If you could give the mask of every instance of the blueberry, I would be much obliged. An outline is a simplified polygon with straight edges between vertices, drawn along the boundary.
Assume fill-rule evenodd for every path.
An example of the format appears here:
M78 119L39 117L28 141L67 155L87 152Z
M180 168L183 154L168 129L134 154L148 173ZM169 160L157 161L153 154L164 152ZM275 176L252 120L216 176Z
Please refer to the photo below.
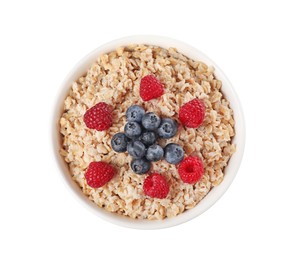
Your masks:
M129 140L125 134L123 133L117 133L112 137L111 142L112 149L117 152L125 152L127 149L128 140Z
M152 145L147 149L146 155L146 158L150 161L158 161L163 157L164 153L163 148L160 146L156 144Z
M148 113L147 113L143 116L142 120L142 124L145 129L150 130L154 130L158 128L160 124L161 120L160 119L155 113L151 112Z
M160 138L163 138L168 139L174 136L177 132L177 126L178 128L176 121L169 118L163 118L161 121L161 123L157 131L158 134Z
M128 143L127 148L128 153L133 157L139 159L143 157L144 157L146 150L145 145L139 141L132 141Z
M135 173L139 174L143 174L149 171L150 167L151 167L151 163L145 159L143 158L141 159L136 159L132 160L131 164L131 168Z
M143 132L141 136L139 137L139 141L140 141L147 146L151 145L155 143L157 139L157 137L155 133L151 131L145 131L147 132Z
M167 162L173 164L177 164L183 160L184 156L184 152L183 148L179 145L174 143L171 143L167 145L166 146L164 149L164 157Z
M145 110L141 107L137 105L133 105L128 108L126 112L126 117L128 122L136 122L141 123L143 115L145 114Z
M140 136L142 132L141 126L136 122L128 122L125 126L124 130L125 134L128 138L132 138L130 139L136 138Z

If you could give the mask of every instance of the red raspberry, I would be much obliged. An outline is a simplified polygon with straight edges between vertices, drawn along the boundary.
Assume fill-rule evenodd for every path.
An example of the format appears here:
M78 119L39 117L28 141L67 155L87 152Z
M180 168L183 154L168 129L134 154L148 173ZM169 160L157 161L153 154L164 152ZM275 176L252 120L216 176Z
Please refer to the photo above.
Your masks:
M104 162L91 162L89 165L87 170L85 174L85 178L87 182L88 185L93 188L98 188L104 185L112 179L115 173L115 169L109 164Z
M165 198L169 192L169 184L167 183L165 178L161 175L157 173L153 173L147 177L144 182L143 187L144 193L148 196L161 199Z
M201 125L204 119L205 115L205 105L203 101L197 98L194 99L184 104L180 109L179 114L179 118L182 124L188 127L192 128L196 128Z
M203 175L204 171L204 169L202 161L199 157L195 156L189 156L182 161L179 166L178 171L180 177L184 183L194 184L200 180Z
M143 100L146 101L160 97L164 92L164 88L161 82L153 75L147 75L141 79L140 86L140 95Z
M112 123L112 116L110 106L104 102L100 102L88 110L86 112L84 115L84 119L83 119L87 127L91 129L95 129L99 131L107 130L111 125Z

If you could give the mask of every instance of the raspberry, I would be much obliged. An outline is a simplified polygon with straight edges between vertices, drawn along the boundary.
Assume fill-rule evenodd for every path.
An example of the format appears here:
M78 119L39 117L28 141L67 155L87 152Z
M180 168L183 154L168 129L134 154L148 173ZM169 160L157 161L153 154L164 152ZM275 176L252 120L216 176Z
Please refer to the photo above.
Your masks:
M140 95L143 100L146 101L160 97L164 92L164 88L161 82L153 75L147 75L141 79L140 86Z
M180 177L184 183L194 184L200 180L203 175L204 171L203 163L202 162L200 158L196 156L189 156L182 161L179 166L178 171Z
M115 173L115 169L109 164L104 162L91 162L89 165L87 170L85 174L85 178L87 182L88 185L93 188L98 188L104 185L112 179Z
M86 112L84 115L84 119L83 119L87 127L91 129L95 129L99 131L107 130L111 125L112 123L112 117L111 110L109 106L109 105L104 102L100 102L88 110Z
M199 99L196 98L184 104L180 109L179 114L179 118L182 124L188 127L192 128L196 128L201 125L204 119L205 115L205 105L203 101Z
M144 182L143 187L144 193L148 196L161 199L165 198L169 192L169 184L167 183L165 178L161 175L157 173L153 173L147 177Z

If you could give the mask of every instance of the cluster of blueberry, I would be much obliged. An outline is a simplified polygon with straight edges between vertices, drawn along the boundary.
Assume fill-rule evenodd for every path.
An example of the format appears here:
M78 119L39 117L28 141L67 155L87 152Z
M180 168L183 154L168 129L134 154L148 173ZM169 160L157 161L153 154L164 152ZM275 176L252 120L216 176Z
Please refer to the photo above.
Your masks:
M160 138L168 139L174 136L177 132L177 125L176 121L169 118L161 118L152 112L145 113L145 110L141 107L137 105L133 105L127 109L126 113L127 123L124 129L124 133L117 133L112 137L111 144L114 151L119 152L128 152L133 158L131 165L133 171L138 174L143 174L149 171L152 162L160 161L163 157L167 162L173 164L178 164L184 159L184 150L180 145L173 143L168 144L163 148L157 144L157 139Z

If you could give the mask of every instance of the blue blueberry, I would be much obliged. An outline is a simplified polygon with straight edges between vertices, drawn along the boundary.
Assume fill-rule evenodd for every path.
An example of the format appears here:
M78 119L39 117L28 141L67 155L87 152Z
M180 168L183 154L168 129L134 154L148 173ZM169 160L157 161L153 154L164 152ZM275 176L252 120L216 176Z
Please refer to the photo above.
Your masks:
M141 126L136 122L128 122L125 126L124 130L125 134L127 137L132 139L136 138L140 136L142 132Z
M126 117L128 122L136 122L141 123L143 117L145 113L145 111L142 107L137 105L133 105L128 108L126 112Z
M117 133L112 137L111 142L112 149L117 152L125 152L127 149L127 145L129 140L125 134L123 133Z
M161 121L159 117L154 113L153 112L149 112L144 115L142 119L142 124L144 128L151 131L157 129L159 126Z
M133 157L139 159L143 157L144 157L146 150L145 146L142 142L138 141L132 141L128 143L127 148L128 153Z
M161 121L161 123L157 131L158 134L160 138L168 139L174 136L177 132L178 127L176 121L172 119L168 118L163 118Z
M150 167L151 167L151 163L145 159L143 158L141 159L136 159L132 160L131 164L131 168L135 173L139 174L143 174L149 171Z
M156 144L152 145L147 149L146 155L146 158L150 161L155 161L153 162L161 160L162 156L163 158L164 152L164 151L162 147Z
M157 137L155 133L151 131L145 131L147 132L143 132L141 136L139 137L139 141L140 141L147 146L151 145L155 143L157 139Z
M174 143L171 143L167 145L166 146L164 149L164 157L167 162L173 164L177 164L181 162L183 160L184 156L184 152L183 148L179 145Z

